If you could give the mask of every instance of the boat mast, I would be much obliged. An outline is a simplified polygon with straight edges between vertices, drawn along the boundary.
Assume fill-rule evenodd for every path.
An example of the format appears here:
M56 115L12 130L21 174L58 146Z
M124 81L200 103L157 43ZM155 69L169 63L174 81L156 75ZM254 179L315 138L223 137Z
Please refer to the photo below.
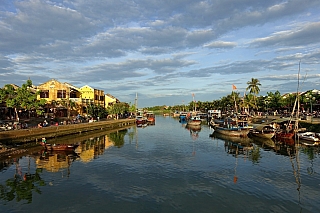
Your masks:
M135 102L136 114L137 116L138 108L138 96L136 92Z

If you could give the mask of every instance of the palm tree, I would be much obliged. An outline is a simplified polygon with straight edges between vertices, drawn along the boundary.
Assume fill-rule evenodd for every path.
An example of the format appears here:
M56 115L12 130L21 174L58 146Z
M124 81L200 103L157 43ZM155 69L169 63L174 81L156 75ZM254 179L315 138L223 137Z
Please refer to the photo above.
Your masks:
M256 107L257 109L256 96L257 95L258 95L260 91L259 85L260 86L261 86L260 81L258 79L252 78L251 81L249 81L247 82L248 86L246 89L248 91L249 89L249 93L253 94L254 96L255 109Z
M250 114L250 108L254 108L255 107L254 102L254 98L253 94L247 94L249 95L245 95L242 100L242 101L239 105L241 106L239 107L243 109L243 111L244 111L248 114Z

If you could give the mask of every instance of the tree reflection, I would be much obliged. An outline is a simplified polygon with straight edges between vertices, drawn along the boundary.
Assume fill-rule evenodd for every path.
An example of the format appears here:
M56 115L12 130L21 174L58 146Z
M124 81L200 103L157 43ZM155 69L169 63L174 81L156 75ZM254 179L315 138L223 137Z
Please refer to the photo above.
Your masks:
M34 174L29 173L29 171L23 175L22 174L18 159L15 159L16 169L16 171L14 177L9 179L5 182L5 185L0 184L0 198L6 202L12 201L12 200L16 199L17 203L23 200L27 200L27 204L32 202L32 197L33 191L39 193L37 194L41 194L40 186L46 186L45 182L41 178L39 172L42 172L38 168ZM29 162L30 164L30 160L29 158ZM30 166L29 169L30 171Z
M259 163L259 161L261 158L261 156L260 147L256 146L253 146L252 150L249 153L249 160L251 160L255 165L255 163Z
M118 146L116 147L121 148L124 144L124 140L125 142L124 138L128 131L127 129L123 129L125 130L121 130L119 131L113 132L108 135L109 139L113 141L114 142L114 146Z

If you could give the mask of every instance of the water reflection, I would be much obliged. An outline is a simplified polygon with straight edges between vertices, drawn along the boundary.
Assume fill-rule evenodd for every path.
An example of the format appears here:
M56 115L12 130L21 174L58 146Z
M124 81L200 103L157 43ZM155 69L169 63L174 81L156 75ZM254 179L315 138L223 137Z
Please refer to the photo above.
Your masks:
M43 153L39 152L23 157L19 160L21 175L18 180L22 181L25 173L31 174L30 178L34 178L34 184L38 189L34 191L29 204L18 203L16 197L21 192L16 192L11 202L1 194L2 200L8 203L0 210L10 212L31 212L35 210L49 209L53 212L100 212L104 210L116 212L209 212L213 210L219 212L299 212L299 207L303 206L303 212L319 212L318 197L319 175L317 171L319 166L318 151L316 147L310 148L292 145L288 143L275 141L259 141L252 138L232 138L217 134L213 134L211 139L207 136L213 131L203 124L200 129L188 129L177 121L167 117L157 119L157 125L144 128L133 127L115 132L102 132L90 135L82 135L70 137L67 141L81 144L74 154L66 153ZM2 166L2 173L0 177L2 188L6 187L6 181L12 178L13 174L19 172L14 161L8 159ZM42 181L43 185L36 181L36 172ZM28 171L29 159L35 160ZM242 205L249 200L251 205Z
M54 173L61 172L62 178L65 177L69 178L71 174L70 166L75 161L79 160L84 163L87 163L95 159L100 155L103 155L105 150L113 146L122 147L124 143L124 137L128 130L118 130L120 131L100 134L82 136L81 144L75 151L47 151L44 149L33 153L29 153L28 160L29 162L27 171L23 171L23 167L21 167L19 162L22 158L12 158L4 159L1 163L0 171L4 170L8 170L11 166L15 166L13 178L6 179L5 184L0 184L0 199L6 203L15 200L17 201L15 202L26 201L26 203L31 203L33 199L33 192L41 194L41 187L54 184L51 180L47 182L41 178L41 174L45 169L45 171ZM67 143L74 143L73 139L67 137L66 139L60 138L60 141L63 141ZM35 162L36 167L31 171L30 163L31 159ZM66 170L65 176L62 172Z
M32 203L33 192L41 194L40 187L46 185L44 180L40 177L41 169L36 169L34 172L30 170L30 156L29 159L29 165L27 171L23 171L19 163L19 159L14 157L13 161L15 166L15 172L13 178L6 179L5 184L0 184L0 198L6 203L10 201L16 200L16 202L25 201L28 203Z
M201 127L200 125L198 126L193 126L185 125L185 127L188 131L189 130L191 138L193 139L191 140L195 140L194 141L198 139L200 131L201 131Z

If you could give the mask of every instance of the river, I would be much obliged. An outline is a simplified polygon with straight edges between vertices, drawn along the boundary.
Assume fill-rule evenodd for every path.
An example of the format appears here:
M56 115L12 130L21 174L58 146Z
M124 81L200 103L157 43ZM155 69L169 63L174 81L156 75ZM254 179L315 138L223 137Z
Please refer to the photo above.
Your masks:
M260 141L249 139L231 139L212 134L213 130L208 125L203 124L200 131L188 129L175 118L169 117L157 116L155 125L142 128L133 127L113 132L98 132L92 135L71 136L78 137L81 144L74 153L45 153L40 150L18 158L9 158L1 162L0 187L0 198L1 212L84 212L193 212L282 212L299 213L320 212L320 171L319 148L315 147L296 147L284 142L278 144L271 141ZM66 139L60 139L62 144ZM240 147L237 142L242 142Z

